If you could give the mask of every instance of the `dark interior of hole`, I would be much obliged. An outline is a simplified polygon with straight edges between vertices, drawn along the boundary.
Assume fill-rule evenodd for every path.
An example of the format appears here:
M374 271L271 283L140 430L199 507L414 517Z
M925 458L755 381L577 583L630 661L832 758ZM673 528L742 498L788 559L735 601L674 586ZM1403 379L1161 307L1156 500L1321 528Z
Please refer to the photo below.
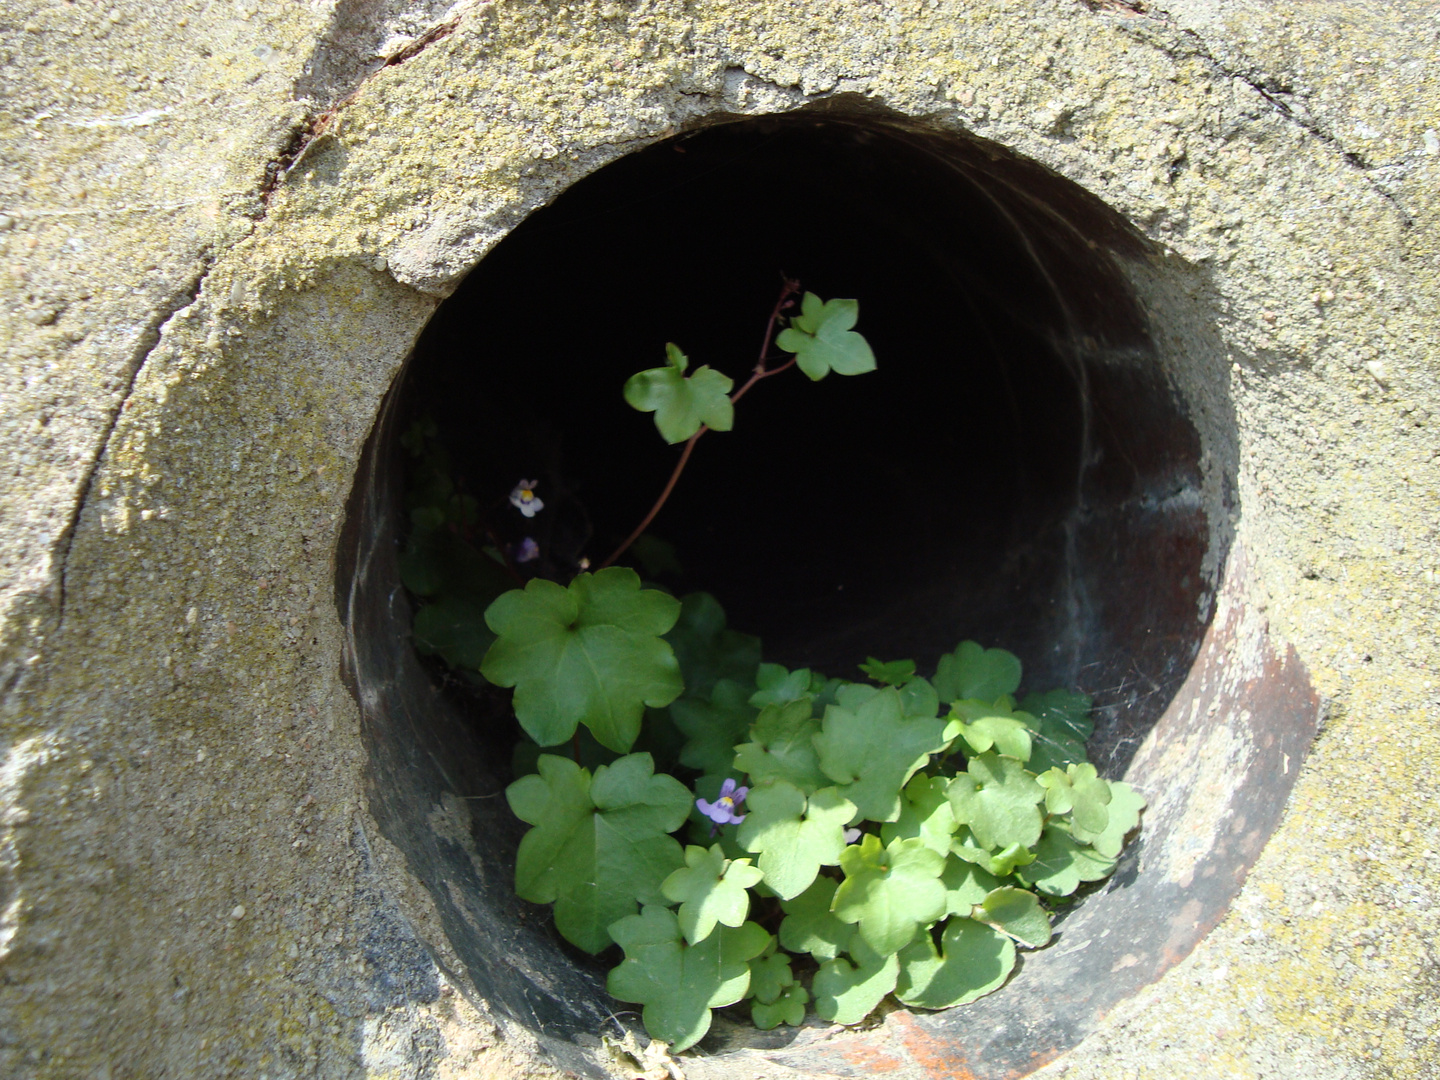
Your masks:
M1200 490L1199 442L1161 371L1142 312L1114 259L1140 251L1118 218L1073 185L992 145L883 114L842 111L733 122L660 144L598 171L514 230L441 307L417 345L365 453L337 561L337 586L351 641L350 669L365 716L373 813L433 895L451 943L485 1000L555 1042L602 1029L609 1009L600 976L546 929L542 911L515 899L509 878L521 828L503 804L509 748L478 736L473 711L409 646L409 610L394 563L403 523L399 435L417 414L436 417L466 483L513 539L530 530L558 560L602 557L647 508L675 460L647 417L626 407L619 390L629 373L661 362L667 339L738 379L751 365L783 270L823 296L855 296L880 365L874 374L812 384L794 372L763 383L740 405L735 432L708 435L654 531L675 544L688 573L673 586L715 591L737 627L764 635L768 657L848 675L867 654L932 661L964 636L1016 650L1034 685L1073 684L1096 694L1101 715L1090 755L1115 776L1187 672L1205 629L1207 582L1199 570L1211 538ZM435 833L427 814L456 794L467 800L480 859ZM530 522L509 515L504 498L519 477L539 478L548 509Z
M740 382L752 367L783 271L823 297L855 297L880 366L874 374L811 383L796 370L758 385L737 410L735 431L703 437L682 482L650 531L674 544L687 573L671 586L715 592L738 627L763 636L770 659L849 675L867 655L912 656L927 665L967 635L1039 658L1065 590L1065 526L1075 508L1084 436L1076 320L1094 317L1092 295L1125 288L1092 257L1042 260L1030 223L928 145L850 122L795 117L722 126L636 153L584 180L519 227L483 261L436 316L419 346L411 378L412 408L436 415L472 489L514 535L534 535L562 565L603 558L643 515L678 455L620 395L632 372L662 363L667 340ZM529 523L504 506L504 496L519 477L539 478L548 510ZM1131 320L1099 331L1132 336Z

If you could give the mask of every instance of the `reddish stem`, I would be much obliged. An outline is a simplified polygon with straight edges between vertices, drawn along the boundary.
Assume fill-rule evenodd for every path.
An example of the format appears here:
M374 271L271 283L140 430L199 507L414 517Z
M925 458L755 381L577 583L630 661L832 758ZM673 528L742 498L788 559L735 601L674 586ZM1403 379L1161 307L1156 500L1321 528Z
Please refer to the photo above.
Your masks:
M769 318L757 361L750 378L729 399L733 406L753 386L762 379L785 371L795 363L795 356L780 367L771 369L766 367L769 348L776 324L781 314L792 302L791 298L800 289L800 283L793 279L785 278L778 298ZM667 501L687 463L698 439L710 429L702 424L686 443L667 483L648 513L632 532L597 569L607 568L623 555L644 532Z

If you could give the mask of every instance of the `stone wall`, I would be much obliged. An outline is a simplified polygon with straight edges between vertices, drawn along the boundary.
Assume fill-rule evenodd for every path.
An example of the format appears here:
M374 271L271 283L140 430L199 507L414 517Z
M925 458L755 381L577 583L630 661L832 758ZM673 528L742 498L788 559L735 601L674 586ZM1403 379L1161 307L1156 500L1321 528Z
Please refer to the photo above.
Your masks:
M0 785L0 1072L21 1077L547 1076L568 1070L665 1073L584 1037L559 1050L540 1025L490 1006L395 837L380 827L336 592L336 553L362 451L390 385L440 299L525 215L603 165L710 118L787 111L845 95L999 144L1082 186L1134 225L1170 286L1141 296L1172 354L1205 337L1224 360L1183 392L1194 416L1222 405L1233 413L1232 545L1244 554L1246 607L1305 669L1329 710L1279 822L1224 920L1162 976L1095 1021L1041 1076L1425 1076L1437 1068L1437 785L1423 763L1440 752L1437 622L1437 272L1440 268L1440 87L1432 73L1440 28L1428 3L994 2L679 4L130 3L102 8L15 0L0 19L0 267L5 351L0 466L0 619L4 738ZM881 1041L825 1060L840 1075L955 1075L963 1062L898 1012ZM448 792L421 809L432 835L472 851L466 792ZM756 1049L741 1058L685 1059L687 1075L794 1075Z

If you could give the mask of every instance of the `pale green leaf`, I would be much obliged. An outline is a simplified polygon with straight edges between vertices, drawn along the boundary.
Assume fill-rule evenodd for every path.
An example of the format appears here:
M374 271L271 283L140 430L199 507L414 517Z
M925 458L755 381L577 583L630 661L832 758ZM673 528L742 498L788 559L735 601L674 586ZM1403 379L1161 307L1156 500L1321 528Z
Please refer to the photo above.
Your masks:
M957 824L946 791L949 781L941 777L931 777L922 772L916 774L905 786L899 815L896 821L882 825L880 835L886 844L897 838L920 838L927 846L943 855L949 852Z
M814 739L820 729L819 723L812 719L810 698L806 696L784 705L772 704L764 706L751 728L750 741L735 747L735 767L748 774L757 785L772 781L786 781L808 794L829 785L830 781L821 769Z
M931 934L920 935L899 954L900 969L895 992L901 1002L915 1007L939 1009L966 1004L999 988L1005 981L1015 964L1015 947L1010 939L989 926L969 918L957 917L947 921L938 953Z
M975 905L981 903L988 894L1001 885L1001 878L990 872L984 867L951 855L948 859L940 880L946 889L947 914L968 916Z
M940 880L946 857L929 848L918 838L896 839L883 849L879 838L868 834L859 844L846 847L840 858L845 877L834 898L834 914L843 922L858 924L859 934L878 953L893 953L903 947L920 929L940 919L945 913L946 891Z
M838 864L845 846L844 829L856 808L832 787L817 791L807 799L803 791L783 780L751 789L746 804L746 817L739 827L737 838L745 849L759 854L758 865L764 874L764 883L784 901L803 893L815 879L821 866Z
M1140 812L1146 805L1146 800L1128 784L1116 781L1107 782L1111 793L1111 800L1108 806L1109 821L1104 832L1094 837L1091 844L1095 851L1108 858L1116 858L1123 847L1125 837L1140 824Z
M992 926L1016 940L1019 944L1033 948L1044 947L1052 937L1049 918L1033 892L1012 886L1004 886L993 891L973 909L971 917Z
M690 845L684 852L686 866L671 873L662 883L661 890L667 901L680 904L677 914L680 927L687 941L692 945L708 937L718 923L732 927L740 926L745 920L750 906L748 889L760 881L763 875L748 859L728 860L718 844L707 849Z
M839 1024L848 1025L859 1023L895 988L900 968L899 958L894 954L881 955L869 947L862 938L857 937L852 944L850 955L853 960L841 957L823 963L812 981L816 1013L823 1019Z
M1051 814L1071 814L1071 834L1080 842L1089 843L1105 831L1109 820L1108 805L1111 799L1109 784L1099 777L1094 766L1088 763L1070 765L1067 770L1052 768L1037 776L1037 782L1046 789L1046 810Z
M884 662L870 656L865 663L859 665L860 669L875 682L885 685L902 686L916 675L916 663L912 660L900 660Z
M1078 843L1060 821L1050 821L1035 849L1035 861L1017 871L1019 877L1045 895L1055 897L1071 895L1083 882L1101 880L1114 870L1115 859L1101 854L1089 846Z
M1031 757L1031 732L1021 720L1011 716L988 715L979 717L963 726L961 735L974 753L979 754L994 749L999 753L1026 762Z
M993 701L1003 695L1013 694L1019 686L1021 677L1021 664L1017 657L1003 649L986 649L971 640L960 643L955 651L941 658L933 682L942 702L951 702L962 699L974 699Z
M1039 840L1043 819L1039 805L1046 792L1016 759L999 755L992 751L972 757L965 772L958 774L949 784L948 795L958 823L968 825L980 844L989 849L1003 848L1017 843L1026 848Z

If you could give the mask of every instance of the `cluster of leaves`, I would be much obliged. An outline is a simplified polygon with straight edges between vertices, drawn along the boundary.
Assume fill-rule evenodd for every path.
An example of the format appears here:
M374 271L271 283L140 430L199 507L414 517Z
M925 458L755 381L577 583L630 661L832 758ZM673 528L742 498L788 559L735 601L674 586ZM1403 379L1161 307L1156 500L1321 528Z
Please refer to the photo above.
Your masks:
M697 777L692 786L708 807L716 802L727 779L749 788L736 824L719 828L697 808L690 786L656 768L655 753L598 740L616 755L590 770L563 756L538 753L535 771L507 790L512 809L530 825L517 859L517 893L528 900L555 904L556 927L569 941L594 954L618 944L625 956L608 981L612 995L642 1004L650 1035L684 1049L706 1034L713 1009L747 1000L757 1027L800 1023L809 1004L822 1019L849 1025L862 1020L890 993L909 1006L940 1009L969 1002L1003 985L1020 949L1042 947L1051 938L1047 907L1110 873L1145 801L1127 784L1104 780L1084 758L1090 699L1068 690L1016 697L1022 670L1013 654L967 642L943 658L932 679L918 678L912 661L865 665L871 682L851 682L760 662L757 640L726 629L720 605L703 593L678 601L631 583L677 617L649 641L670 651L680 676L671 683L654 657L638 660L624 692L635 715L652 704L643 726L673 733L650 744L672 748L668 768ZM509 630L496 619L497 649L508 649ZM674 835L688 820L687 845Z
M421 424L406 437L415 462L410 486L411 531L401 561L404 584L422 601L415 619L416 646L482 681L513 690L513 711L524 734L507 797L514 814L530 825L517 854L516 891L524 900L553 905L556 929L590 954L618 946L623 956L607 980L614 997L641 1004L650 1035L682 1050L704 1037L715 1009L745 1002L757 1027L801 1023L809 1007L828 1022L858 1024L889 994L914 1007L946 1009L1001 987L1016 963L1016 950L1044 947L1051 935L1048 907L1110 874L1145 801L1126 784L1105 780L1085 758L1091 699L1063 689L1020 697L1021 663L1011 653L964 642L923 679L913 661L867 662L863 683L762 663L759 639L731 630L716 599L702 592L678 599L621 565L579 574L564 584L538 577L510 589L504 557L476 540L477 508L455 488L433 430ZM855 332L856 302L807 295L775 343L795 358L779 369L759 362L749 382L732 396L732 380L667 346L667 366L637 373L624 387L628 403L650 413L666 442L691 444L706 430L730 430L734 402L756 381L794 364L811 379L873 370L871 347ZM787 282L770 329L796 286Z

